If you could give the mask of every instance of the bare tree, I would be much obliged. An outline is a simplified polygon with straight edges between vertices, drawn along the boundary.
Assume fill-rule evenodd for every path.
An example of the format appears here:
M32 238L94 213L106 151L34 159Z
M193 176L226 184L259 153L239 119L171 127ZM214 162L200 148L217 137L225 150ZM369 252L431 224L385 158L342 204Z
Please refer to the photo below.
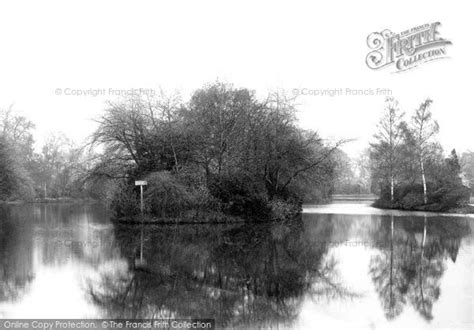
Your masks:
M179 119L179 110L181 109L182 103L181 95L177 92L171 93L167 93L162 89L160 89L159 97L152 97L154 98L147 97L146 102L146 108L148 108L150 121L151 121L153 128L156 132L160 131L164 131L166 138L168 141L173 157L175 170L179 171L179 162L177 152L176 140L174 132L176 126Z

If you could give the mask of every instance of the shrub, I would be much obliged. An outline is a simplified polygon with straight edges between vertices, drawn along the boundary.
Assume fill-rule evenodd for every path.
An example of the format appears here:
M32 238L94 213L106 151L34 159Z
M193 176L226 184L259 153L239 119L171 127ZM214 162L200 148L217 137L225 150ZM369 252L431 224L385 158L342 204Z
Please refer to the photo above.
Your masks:
M116 217L125 217L138 215L140 211L139 198L136 193L132 185L126 183L122 183L117 186L112 198L111 207L114 212Z
M271 216L272 220L279 221L284 221L292 218L302 210L299 204L285 201L280 199L275 199L270 202L271 212Z
M175 216L180 215L182 211L190 208L195 200L194 196L190 193L185 185L179 182L179 180L168 171L164 171L160 172L154 172L145 177L145 179L148 183L144 191L146 211L154 215L163 216Z
M187 191L190 196L190 205L193 209L200 210L204 209L209 210L220 210L220 201L212 195L206 185L206 180L204 175L200 171L200 169L194 166L189 165L181 168L179 172L175 176L179 182L185 186Z
M384 209L388 209L397 208L397 205L393 203L392 204L390 200L379 198L371 205L374 207Z
M220 201L211 195L208 189L203 184L194 185L190 182L184 183L182 177L174 175L167 171L153 172L142 178L147 181L147 186L144 187L144 212L155 216L164 217L174 217L181 216L184 211L192 209L198 211L203 209L210 210L216 210L220 209ZM116 217L132 217L140 214L140 192L139 187L135 187L132 182L115 184L110 205Z
M390 197L385 194L378 200L374 204L375 207L386 208L397 208L413 210L415 209L420 210L435 211L439 212L448 210L459 207L466 206L469 202L470 193L469 188L458 184L444 185L429 183L428 186L428 192L432 191L433 192L428 194L428 201L425 205L423 195L423 186L420 184L405 184L400 186L395 189L394 200L393 204L390 201Z
M268 216L270 213L270 209L266 195L265 188L255 182L255 180L244 174L237 174L230 176L218 176L211 178L209 185L209 190L212 196L218 199L222 202L223 211L227 214L251 217L255 217Z
M444 211L453 208L465 206L469 204L470 196L470 191L468 187L461 185L457 185L453 186L445 186L440 188L433 192L430 196L430 201L440 205L440 210Z
M413 209L419 206L422 206L424 203L423 193L416 192L410 191L404 196L403 197L399 203L404 209Z

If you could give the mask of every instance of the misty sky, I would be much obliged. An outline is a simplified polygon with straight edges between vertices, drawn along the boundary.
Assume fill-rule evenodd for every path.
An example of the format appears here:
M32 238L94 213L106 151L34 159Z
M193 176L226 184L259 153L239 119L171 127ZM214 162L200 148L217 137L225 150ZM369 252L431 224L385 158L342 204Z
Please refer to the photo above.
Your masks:
M410 114L427 96L434 100L432 110L441 127L439 138L445 149L474 150L474 138L471 81L474 71L471 17L472 11L468 1L442 6L442 1L386 1L382 7L379 1L336 2L324 3L289 1L285 4L275 1L159 1L115 1L78 1L73 4L63 1L18 1L0 4L0 107L4 108L13 103L16 110L32 119L37 124L36 139L41 141L48 132L62 131L77 141L84 139L95 127L91 119L99 115L106 100L115 98L114 91L141 88L181 90L185 100L191 91L207 83L218 80L257 90L260 96L274 89L284 89L290 94L295 90L339 89L366 90L389 89L400 102L401 108ZM303 96L299 98L301 124L306 128L312 128L329 138L358 138L345 150L354 155L367 146L384 105L385 95L368 96ZM450 58L425 64L414 70L392 75L391 69L374 71L365 66L365 58L369 50L365 40L371 32L387 29L398 32L436 21L441 22L440 33L443 38L451 40L454 44L447 48ZM65 91L104 90L105 94L82 96L64 95Z

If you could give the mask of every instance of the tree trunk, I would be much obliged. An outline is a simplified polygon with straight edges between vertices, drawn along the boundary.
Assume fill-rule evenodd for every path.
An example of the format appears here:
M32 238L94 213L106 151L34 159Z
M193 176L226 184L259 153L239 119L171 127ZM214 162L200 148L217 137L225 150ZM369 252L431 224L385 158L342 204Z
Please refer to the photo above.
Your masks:
M394 305L393 288L393 262L394 246L393 242L394 238L394 218L392 214L391 219L391 231L390 250L390 305L389 303L390 309L394 308L395 303Z
M428 217L424 216L424 226L422 242L421 251L420 273L419 278L420 290L421 296L421 300L424 314L426 315L426 310L424 297L423 286L423 270L424 270L423 266L424 256L424 252L425 244L427 236L427 218Z
M422 179L423 187L423 198L424 204L427 204L427 188L425 174L424 166L423 161L424 160L420 159L420 163Z
M392 173L391 178L391 187L390 185L391 193L391 201L393 204L394 198L394 178Z

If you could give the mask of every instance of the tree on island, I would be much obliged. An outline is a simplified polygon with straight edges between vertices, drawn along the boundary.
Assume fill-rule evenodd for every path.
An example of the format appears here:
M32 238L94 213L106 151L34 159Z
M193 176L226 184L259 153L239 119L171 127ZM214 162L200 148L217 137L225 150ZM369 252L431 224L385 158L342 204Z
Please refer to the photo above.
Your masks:
M90 180L104 179L117 182L114 192L114 205L120 206L119 216L133 215L136 210L133 183L136 179L147 179L160 187L147 187L145 199L147 212L163 217L169 214L175 214L176 204L181 205L180 211L203 209L240 215L253 215L261 218L274 212L285 214L300 210L303 201L315 201L328 198L333 190L336 164L335 153L345 140L329 143L316 132L302 129L297 124L295 98L287 96L283 93L273 93L263 100L258 100L254 91L217 82L203 87L194 92L187 103L161 94L153 98L133 98L111 103L98 120L99 127L92 136L92 145L100 145L104 151L89 173ZM175 200L169 205L155 205L157 200ZM159 193L160 197L154 196L154 192ZM183 200L176 201L181 195Z
M391 118L385 114L380 122L385 125L379 125L379 133L375 135L376 141L371 144L370 151L371 174L375 190L380 196L374 205L379 207L439 211L444 211L467 205L469 198L469 191L467 187L463 186L461 176L461 167L455 150L453 150L448 158L444 158L442 146L434 139L439 131L439 125L433 117L430 107L432 101L428 98L415 112L410 125L403 121L401 116L397 117L395 135L391 140L389 133L394 131L390 130Z
M376 168L379 176L387 178L390 188L390 201L394 203L395 178L397 173L399 161L399 147L402 142L404 125L406 125L403 119L404 113L400 111L398 102L393 98L387 98L383 115L377 126L379 131L374 135L376 142L371 144L372 158L377 160Z
M423 186L423 199L425 205L428 201L425 167L425 160L429 151L429 142L439 131L439 124L432 118L432 114L429 108L433 100L428 99L424 102L423 102L415 112L412 121L412 129L414 133L416 143L417 155L419 160L421 177Z

